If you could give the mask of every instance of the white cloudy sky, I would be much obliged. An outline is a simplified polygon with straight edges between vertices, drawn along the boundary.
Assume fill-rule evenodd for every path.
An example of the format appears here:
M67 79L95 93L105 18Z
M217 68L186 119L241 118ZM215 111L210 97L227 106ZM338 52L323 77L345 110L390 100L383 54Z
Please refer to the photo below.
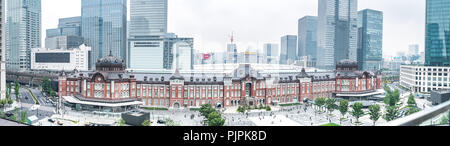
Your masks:
M239 48L243 50L249 48L253 49L262 47L263 43L280 43L280 37L287 34L297 35L297 23L298 19L306 15L317 15L318 0L169 0L169 32L173 32L182 37L194 37L195 43L195 49L206 51L211 51L215 50L222 51L226 50L226 43L230 41L231 32L234 32L236 41ZM422 51L424 44L425 22L425 0L358 0L359 10L368 8L383 11L384 13L384 40L383 45L384 51L384 55L394 55L399 51L407 51L408 45L413 44L419 44ZM42 0L43 38L45 38L45 29L57 27L58 22L58 18L77 16L81 15L81 0Z

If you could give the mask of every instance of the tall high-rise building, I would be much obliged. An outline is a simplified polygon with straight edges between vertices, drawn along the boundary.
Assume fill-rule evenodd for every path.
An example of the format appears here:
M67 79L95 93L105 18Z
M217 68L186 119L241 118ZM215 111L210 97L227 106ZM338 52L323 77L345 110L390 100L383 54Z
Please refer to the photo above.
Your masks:
M358 12L358 66L360 70L377 70L381 69L383 58L382 44L383 34L383 12L369 9L366 9Z
M165 42L167 35L167 22L168 0L130 0L130 18L128 30L129 30L128 34L127 63L128 68L135 69L162 69L172 67L172 64L167 64L173 62L173 52L167 47ZM172 42L170 48L172 48L174 42Z
M279 45L277 44L273 44L267 43L269 44L264 44L263 48L264 50L264 55L266 59L265 58L265 63L270 64L279 64Z
M450 65L450 0L426 0L426 32L425 36L426 40L425 45L425 64L432 66L446 66Z
M192 70L193 68L194 62L193 45L188 42L183 42L181 41L174 44L174 55L175 55L173 63L174 61L176 65L176 67L172 67L175 69L184 70Z
M307 58L312 58L314 61L317 57L317 17L315 16L306 16L298 20L298 57L307 56L309 57Z
M162 36L166 35L167 31L168 17L168 0L130 0L130 31L129 33L131 38L136 36L140 36L157 35Z
M3 25L5 22L5 1L7 0L0 0L0 24L3 24L1 25L0 26L0 99L4 99L6 96L6 70L5 47L5 25Z
M163 54L163 68L166 69L170 70L171 69L175 69L174 66L175 62L173 62L174 60L175 55L174 52L176 46L175 45L175 44L183 42L185 43L192 48L193 48L194 44L194 42L193 38L182 38L175 35L171 36L169 35L164 39Z
M337 62L344 59L349 59L352 61L357 61L357 35L358 31L357 24L357 0L319 0L318 23L318 29L317 36L318 34L317 63L317 67L323 69L336 69L335 67Z
M281 43L280 60L280 64L291 64L298 59L297 56L297 36L295 35L286 35L281 38Z
M58 29L59 28L61 32L61 35L66 36L77 36L81 37L81 24L82 26L81 17L79 16L75 17L63 18L59 19Z
M238 59L237 46L236 44L232 42L231 44L227 44L227 55L226 64L234 64L238 63Z
M127 40L126 36L127 20L127 0L81 0L81 20L82 18L81 33L83 38L86 45L92 47L92 50L90 60L90 69L94 69L96 61L99 59L109 55L111 50L113 56L126 60L126 44Z
M10 0L7 2L6 35L6 54L7 70L29 70L31 67L31 48L41 48L41 0Z
M81 17L77 16L79 17L60 18L59 21L58 28L47 29L46 32L45 44L45 48L52 49L67 49L78 48L82 43L83 45L83 40L81 36Z
M408 55L411 56L415 55L419 55L419 45L417 44L412 44L414 45L409 45L408 50Z

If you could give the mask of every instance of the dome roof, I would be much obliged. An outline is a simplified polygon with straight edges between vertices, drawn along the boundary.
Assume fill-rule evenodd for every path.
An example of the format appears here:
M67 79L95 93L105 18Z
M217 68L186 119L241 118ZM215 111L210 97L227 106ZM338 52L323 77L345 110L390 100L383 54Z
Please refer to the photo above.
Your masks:
M110 55L103 58L97 60L96 66L97 68L108 67L124 67L124 60L122 59L120 59L112 55L112 53L110 50Z

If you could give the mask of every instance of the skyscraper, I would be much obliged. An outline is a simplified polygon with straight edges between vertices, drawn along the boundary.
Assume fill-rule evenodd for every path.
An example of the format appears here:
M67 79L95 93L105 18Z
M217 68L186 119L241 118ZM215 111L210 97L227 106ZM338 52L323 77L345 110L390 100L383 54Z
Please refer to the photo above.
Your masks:
M162 36L166 35L167 31L168 15L168 0L130 0L130 31L129 33L131 38L138 36L142 36L157 35Z
M61 31L61 35L66 36L77 36L81 37L81 25L82 25L81 21L81 17L79 16L75 17L73 17L63 18L59 19L59 22L58 27Z
M81 20L82 18L81 33L83 38L86 45L92 47L92 51L90 59L90 69L94 69L96 61L99 59L109 55L111 50L113 56L126 60L126 43L127 7L127 0L82 0L81 8Z
M425 48L425 64L432 66L446 66L450 65L450 0L426 0L426 34L425 39L426 37Z
M135 69L163 69L173 65L171 64L167 64L168 62L172 63L173 59L173 54L172 50L165 49L165 39L167 35L167 22L168 0L130 0L130 23L128 36L127 63L128 68ZM173 45L172 41L171 45Z
M7 68L10 70L26 70L30 69L31 65L31 48L41 48L41 0L9 0L7 3L6 33L6 56Z
M307 56L313 60L317 59L317 17L315 16L306 16L298 20L298 57Z
M382 50L383 28L383 12L369 9L366 9L358 12L358 66L360 70L377 70L381 69L381 65L383 60Z
M5 29L5 25L3 25L5 20L5 0L0 0L0 24L3 24L1 25L0 26L0 99L4 99L6 96L6 68L5 49Z
M279 64L279 48L278 44L273 44L267 43L269 44L264 44L263 48L264 50L264 55L266 59L265 63L266 62L268 64Z
M317 62L318 60L317 66L322 69L335 69L336 63L341 60L345 59L349 59L352 61L357 61L357 0L319 0L318 23L318 34Z
M297 60L297 36L295 35L286 35L281 38L281 43L280 60L280 64L289 64L294 63L295 60Z

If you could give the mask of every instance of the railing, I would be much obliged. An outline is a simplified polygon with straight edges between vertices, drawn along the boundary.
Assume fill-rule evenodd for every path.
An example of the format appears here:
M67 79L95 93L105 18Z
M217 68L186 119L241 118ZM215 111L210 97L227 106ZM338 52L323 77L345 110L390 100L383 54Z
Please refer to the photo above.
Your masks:
M431 124L424 124L424 122L426 122L442 114L449 112L450 108L450 99L449 101L422 111L421 111L405 117L389 122L381 126L412 126L429 125L433 125L431 121ZM448 114L445 114L445 116L448 116Z

